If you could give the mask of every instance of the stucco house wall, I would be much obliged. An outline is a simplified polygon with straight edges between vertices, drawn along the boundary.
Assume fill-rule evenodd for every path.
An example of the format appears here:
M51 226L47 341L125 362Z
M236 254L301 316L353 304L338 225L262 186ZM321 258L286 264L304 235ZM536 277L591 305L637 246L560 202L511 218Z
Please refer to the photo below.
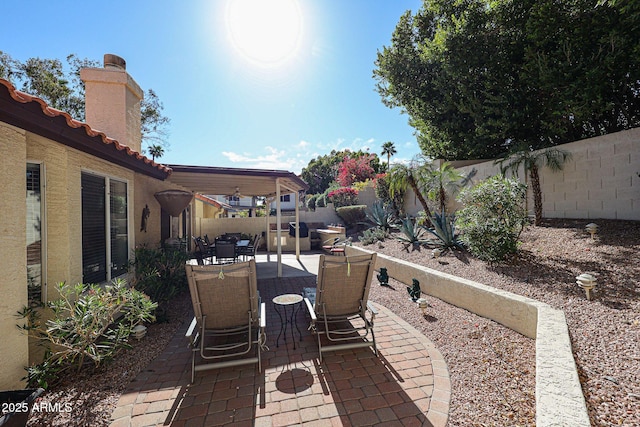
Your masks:
M2 163L0 170L0 188L2 188L0 232L0 287L2 294L0 301L0 358L2 366L0 370L0 389L22 388L23 384L20 380L24 375L24 367L28 362L28 340L17 328L15 314L27 303L27 274L25 258L26 237L25 166L27 157L25 141L26 133L22 130L0 122L0 156Z
M27 239L27 216L31 219L42 232L42 300L52 300L58 297L54 285L59 282L78 283L83 281L82 196L82 174L86 172L124 182L127 186L127 243L130 260L136 245L148 243L159 244L161 232L160 206L153 194L166 189L183 189L164 180L171 170L153 162L108 136L74 120L64 113L51 109L41 100L18 91L4 79L0 84L0 154L2 161L0 172L0 186L2 193L0 208L1 225L0 246L0 288L4 292L0 302L0 389L24 388L25 367L40 360L41 350L15 326L21 321L14 315L28 304ZM40 198L28 197L26 172L28 163L40 164ZM146 204L152 212L147 221L147 231L140 230L141 213ZM33 198L42 204L41 210L28 209ZM48 316L44 310L43 321Z

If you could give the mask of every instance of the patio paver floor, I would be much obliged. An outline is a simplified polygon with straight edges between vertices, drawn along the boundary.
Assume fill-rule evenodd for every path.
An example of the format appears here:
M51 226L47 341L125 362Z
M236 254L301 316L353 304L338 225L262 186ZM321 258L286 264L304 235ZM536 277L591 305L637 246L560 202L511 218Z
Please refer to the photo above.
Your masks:
M428 339L387 309L378 305L379 312L375 320L375 330L379 353L377 358L371 348L338 351L325 354L320 365L316 338L307 328L309 322L303 306L297 314L296 321L302 333L302 339L293 350L291 335L276 348L276 339L280 330L280 321L271 301L274 296L286 293L301 293L303 287L315 286L315 276L260 279L258 285L261 296L267 307L267 344L270 350L263 353L263 372L259 372L256 364L197 372L194 384L189 384L191 355L184 334L191 319L187 319L161 355L131 383L129 391L122 395L112 415L111 427L169 425L174 426L239 426L270 427L299 425L308 426L446 426L451 390L448 371L442 355Z

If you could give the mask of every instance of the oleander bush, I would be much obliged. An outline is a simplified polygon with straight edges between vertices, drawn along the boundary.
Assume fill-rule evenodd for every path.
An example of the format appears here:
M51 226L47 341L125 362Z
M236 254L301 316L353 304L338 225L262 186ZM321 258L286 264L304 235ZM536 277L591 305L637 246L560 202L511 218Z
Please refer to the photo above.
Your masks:
M46 386L66 370L74 368L79 372L88 361L96 367L113 359L122 349L130 347L128 341L133 329L137 324L154 321L154 311L157 306L147 295L135 289L128 287L125 281L118 279L107 285L84 284L70 285L63 282L57 284L54 289L60 296L58 300L49 301L45 307L51 314L45 322L41 320L41 309L34 307L25 307L17 314L25 323L18 326L46 348L45 359L42 363L27 368L27 380L30 385Z
M471 189L463 190L457 199L465 206L457 212L456 225L461 233L461 239L472 254L482 260L493 262L501 261L518 250L518 240L521 233L528 221L527 213L525 207L526 185L515 180L495 176L480 183Z

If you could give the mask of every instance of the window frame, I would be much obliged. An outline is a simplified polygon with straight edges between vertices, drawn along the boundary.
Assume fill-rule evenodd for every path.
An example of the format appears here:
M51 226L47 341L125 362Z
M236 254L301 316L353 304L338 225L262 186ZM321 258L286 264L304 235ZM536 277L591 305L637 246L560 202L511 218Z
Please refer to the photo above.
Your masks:
M106 263L105 268L106 270L105 281L99 283L107 283L117 278L125 276L128 272L127 270L122 274L114 277L112 274L113 265L112 254L111 229L111 197L110 190L112 181L126 184L126 226L127 240L126 245L127 249L127 262L131 261L131 255L130 251L131 243L131 239L136 237L133 234L131 222L131 205L132 201L131 194L131 183L130 179L82 168L81 171L81 181L84 174L104 179L104 192L103 196L105 216L104 230L105 242L104 250L106 255ZM85 266L83 257L81 255L82 277L84 283L84 272ZM81 226L81 243L84 237L84 223ZM82 199L82 187L81 189L81 201ZM81 217L83 212L81 208Z
M40 169L39 173L40 199L40 236L41 246L40 250L41 280L41 295L40 302L43 303L47 301L48 286L47 288L48 279L47 274L48 270L47 263L47 227L46 190L47 186L46 179L46 168L44 162L40 160L36 160L26 159L25 166L25 191L27 191L26 172L29 165L37 165ZM25 245L25 251L27 249Z

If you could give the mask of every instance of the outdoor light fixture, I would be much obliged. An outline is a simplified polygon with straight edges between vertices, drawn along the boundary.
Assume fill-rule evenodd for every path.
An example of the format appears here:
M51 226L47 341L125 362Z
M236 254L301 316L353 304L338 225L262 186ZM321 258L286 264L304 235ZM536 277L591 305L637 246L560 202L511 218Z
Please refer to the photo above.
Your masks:
M432 255L435 259L439 258L442 253L442 250L438 248L436 248L432 250Z
M595 288L597 282L595 277L592 274L584 273L576 277L576 283L585 290L586 294L588 300L592 300L591 299L590 291Z
M423 316L426 316L426 309L428 308L428 304L426 299L424 298L418 298L416 302L418 306L422 311Z
M591 234L591 238L594 239L594 237L598 230L598 225L594 223L590 223L585 226L586 231L590 233Z
M132 330L132 335L138 340L142 339L146 334L147 330L147 329L144 325L138 324Z

